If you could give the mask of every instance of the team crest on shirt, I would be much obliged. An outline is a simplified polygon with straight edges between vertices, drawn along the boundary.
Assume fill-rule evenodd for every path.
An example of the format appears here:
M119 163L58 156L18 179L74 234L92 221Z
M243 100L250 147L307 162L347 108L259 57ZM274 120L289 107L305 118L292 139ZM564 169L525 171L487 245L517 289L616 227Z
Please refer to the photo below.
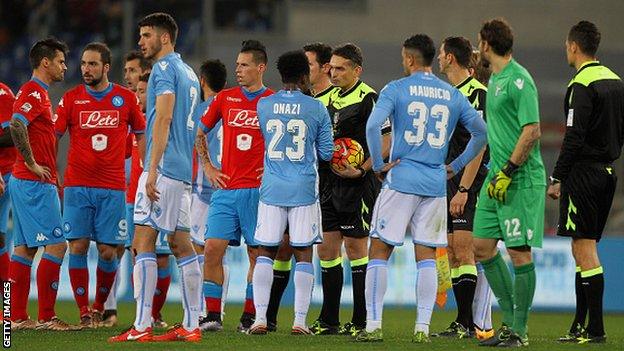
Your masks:
M81 129L112 128L117 128L119 125L120 116L119 115L119 111L115 110L105 110L101 111L81 111L79 117Z
M520 90L522 90L523 89L524 81L523 79L519 78L515 80L514 83L518 88Z
M167 68L169 64L169 63L165 61L162 61L158 63L159 66L162 71L165 71Z
M59 227L55 227L52 233L53 236L57 238L61 238L63 235L62 229Z
M116 107L120 107L124 105L124 100L122 96L117 95L112 98L112 104Z

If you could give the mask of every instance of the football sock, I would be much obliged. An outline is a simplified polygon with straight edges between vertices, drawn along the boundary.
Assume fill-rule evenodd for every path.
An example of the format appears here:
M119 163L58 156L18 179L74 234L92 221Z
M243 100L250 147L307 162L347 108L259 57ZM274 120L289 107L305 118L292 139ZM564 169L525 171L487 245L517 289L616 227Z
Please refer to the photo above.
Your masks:
M62 259L53 256L47 253L44 253L40 261L37 271L38 304L38 319L44 321L48 321L56 316L54 309L58 290L60 270Z
M156 288L157 278L157 266L156 255L153 253L141 253L136 256L133 272L134 290L134 296L136 300L136 314L134 326L137 331L142 331L151 326L151 315L154 293Z
M458 316L456 320L458 322L468 329L472 329L474 323L472 316L472 305L474 298L477 281L477 271L475 265L463 265L458 268L459 276L457 280L457 285L458 295L455 297L458 305Z
M227 299L227 295L229 287L229 282L230 276L229 271L229 267L226 262L225 257L224 258L222 263L223 265L223 274L224 278L222 288L222 293L220 301L221 307L221 315L223 316L224 314L226 301Z
M294 321L294 325L304 327L306 326L306 319L310 304L314 282L314 269L312 263L308 262L297 262L295 268L294 279L295 291L294 312L295 316Z
M165 304L168 292L169 287L171 282L171 270L169 264L167 267L157 268L157 280L156 287L154 295L152 311L152 316L154 320L158 320L162 318L161 313L162 308Z
M0 249L0 281L8 281L9 270L9 266L10 260L9 255L6 249L6 243L5 246L1 248Z
M118 270L118 261L116 257L111 260L104 260L99 257L96 272L96 294L93 306L93 309L102 312L104 309L104 304L109 295L112 290L117 270Z
M339 319L339 310L344 276L342 264L342 256L329 261L320 260L323 295L323 302L320 314L319 319L331 326L337 326L340 324Z
M604 282L603 266L599 266L599 267L586 271L581 272L582 283L587 302L589 319L587 327L587 331L590 336L602 336L605 334L603 320L603 304Z
M254 302L253 280L251 281L253 282L248 282L246 288L245 304L244 305L243 315L247 314L251 315L255 315L256 313ZM268 294L270 294L270 284L266 292ZM268 299L267 301L267 307L268 305ZM254 270L255 272L255 267ZM252 278L253 279L253 275Z
M364 327L366 323L366 304L365 293L366 273L368 261L368 256L359 259L350 261L352 278L353 302L353 313L351 321L353 324L359 327Z
M435 259L425 259L417 262L417 270L418 270L416 282L417 315L415 326L415 332L422 331L428 335L429 333L429 327L437 293L437 276L436 263Z
M477 281L474 300L472 306L474 324L479 328L483 330L487 330L492 329L491 312L491 301L492 293L487 280L483 267L480 263L476 263L477 273Z
M514 267L515 276L514 287L515 298L514 319L512 327L512 330L523 337L526 336L528 325L528 317L530 308L531 308L536 286L536 280L535 267L534 263L530 263L518 267Z
M188 256L177 259L177 264L180 271L180 285L183 302L184 314L182 327L187 331L192 331L198 328L199 324L199 316L201 311L200 306L201 275L201 273L197 259L197 255L193 254Z
M31 272L32 264L32 260L14 255L11 258L9 272L9 279L13 282L11 285L11 320L14 321L24 320L28 318L27 306L30 289Z
M276 323L281 300L289 282L292 264L290 260L286 261L274 260L273 269L273 282L271 288L271 293L267 313L267 321L271 323Z
M108 296L108 297L104 304L104 310L116 310L117 308L117 293L119 282L121 278L119 278L119 273L116 273L112 289Z
M576 310L574 320L570 329L570 332L577 332L577 325L579 324L583 327L585 326L586 318L588 310L587 301L582 283L581 270L580 266L577 266L575 276L575 284L576 306Z
M78 255L69 253L68 268L73 294L79 310L80 316L86 315L89 311L89 275L87 263L87 255Z
M481 262L483 267L489 284L493 292L497 299L498 303L503 315L502 323L507 326L512 326L514 319L514 290L510 272L499 251L497 254L492 258Z
M203 288L199 290L200 302L200 318L206 316L206 309L205 300L203 297ZM197 260L199 265L201 276L202 278L204 275L204 267L205 257L203 253L197 255ZM199 281L203 283L203 279Z
M221 315L221 308L223 292L223 286L212 281L204 280L203 285L203 293L205 301L206 306L207 314L214 314Z
M256 260L256 264L254 270L252 279L253 285L253 300L255 304L255 314L256 322L261 323L267 323L267 316L266 318L267 309L270 297L270 291L273 279L273 261L271 258L264 256L259 256ZM246 299L245 312L247 312L247 302L250 299Z
M367 313L366 324L366 331L371 332L381 327L382 323L383 301L387 286L387 277L388 273L387 260L373 259L369 261L367 266L365 296L366 294L366 309Z

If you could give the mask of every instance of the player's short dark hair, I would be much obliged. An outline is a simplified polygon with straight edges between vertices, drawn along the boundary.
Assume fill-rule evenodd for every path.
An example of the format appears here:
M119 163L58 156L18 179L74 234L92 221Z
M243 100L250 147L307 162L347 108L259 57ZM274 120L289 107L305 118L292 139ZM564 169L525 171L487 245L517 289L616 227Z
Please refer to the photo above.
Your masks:
M135 60L139 60L139 65L142 71L147 71L151 70L152 64L151 60L148 59L144 57L140 51L139 51L133 50L135 51L131 51L124 56L124 63Z
M596 25L591 22L583 20L574 25L570 30L568 36L568 41L576 43L584 54L591 56L595 56L599 46L601 38L601 34Z
M417 34L410 37L404 41L403 46L405 49L417 51L421 55L422 59L422 64L427 67L432 65L433 60L435 56L435 46L433 41L428 35L424 34Z
M157 12L146 16L138 22L139 27L152 27L160 29L166 31L169 35L171 39L172 44L175 44L177 37L178 31L178 27L176 22L172 16L166 13L161 12Z
M338 56L351 61L351 62L357 66L363 66L363 57L361 49L353 43L347 43L333 49L332 55Z
M483 23L482 27L479 33L482 40L488 43L496 55L503 56L511 53L513 45L513 34L512 29L505 19L501 18L496 18Z
M277 68L281 76L282 83L299 83L303 77L310 74L308 59L303 50L297 50L295 51L290 51L283 54L277 59Z
M488 62L482 59L480 54L478 50L474 50L472 54L470 63L470 67L473 69L473 77L483 84L487 86L489 79L491 75L491 70Z
M448 37L443 40L444 50L445 54L452 54L455 58L459 66L464 68L468 68L471 66L472 46L470 42L467 38L463 37Z
M143 82L147 83L149 81L150 73L145 73L141 75L140 74L139 81L139 82Z
M266 47L258 40L246 40L242 42L240 53L251 53L255 64L268 64L268 56L266 51Z
M104 43L100 42L91 42L86 45L83 50L81 56L83 55L85 51L95 51L99 53L101 57L101 60L104 65L109 64L110 66L111 62L111 51L108 46Z
M304 52L313 52L316 56L316 60L321 66L325 64L329 63L332 55L332 48L328 45L321 42L306 44L303 48Z
M207 83L211 90L217 93L221 91L225 87L227 76L227 71L225 66L220 60L217 59L213 60L208 60L204 61L200 67L200 75Z
M53 37L49 37L49 38L37 41L30 50L29 55L29 59L31 66L33 70L39 67L41 62L43 58L47 58L52 61L56 56L58 51L62 52L66 57L69 50L67 46L64 42L60 41Z

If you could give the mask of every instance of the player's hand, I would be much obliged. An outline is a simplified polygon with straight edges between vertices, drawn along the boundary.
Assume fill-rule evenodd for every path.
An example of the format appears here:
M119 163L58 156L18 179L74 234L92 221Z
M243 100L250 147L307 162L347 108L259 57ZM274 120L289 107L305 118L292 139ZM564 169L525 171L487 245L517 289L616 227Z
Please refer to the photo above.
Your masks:
M487 192L489 197L505 203L507 190L511 182L512 178L505 173L501 169L496 175L488 184Z
M343 178L351 178L349 179L359 178L363 176L363 175L362 171L354 167L345 160L342 164L343 168L339 169L333 168L335 167L330 167L334 173Z
M153 202L157 202L159 199L160 192L158 190L156 186L157 176L157 172L154 170L150 170L147 178L145 187L146 189L146 194L149 199Z
M553 199L559 199L561 195L561 183L555 183L557 184L553 184L549 185L547 192L547 195Z
M376 177L382 182L384 181L389 170L391 169L399 163L400 163L400 159L398 159L394 161L389 163L385 163L381 170L379 172L375 172Z
M35 162L32 166L29 165L25 162L26 167L33 173L43 181L51 179L51 175L50 170L48 167L39 165Z
M468 193L466 192L459 192L459 191L454 195L449 204L449 211L452 217L458 217L463 214L466 202L467 202L468 197Z
M257 179L262 179L264 167L259 167L261 168L256 169L256 173L257 171L258 173Z
M456 175L451 166L450 165L446 165L447 180L452 178Z
M205 164L204 167L204 171L208 180L209 180L212 186L217 189L222 189L226 187L226 180L228 180L231 178L229 176L221 172L221 170L211 165Z

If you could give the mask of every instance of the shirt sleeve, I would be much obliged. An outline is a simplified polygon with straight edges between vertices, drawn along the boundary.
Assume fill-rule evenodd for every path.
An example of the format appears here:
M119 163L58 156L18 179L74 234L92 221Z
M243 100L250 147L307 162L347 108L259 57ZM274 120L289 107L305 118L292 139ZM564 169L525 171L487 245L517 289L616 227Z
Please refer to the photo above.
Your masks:
M222 99L224 99L221 92L215 96L215 97L211 104L209 105L201 118L199 128L201 128L204 133L208 133L208 131L214 127L217 122L221 117L221 113Z
M68 112L65 106L65 102L69 99L67 92L60 100L55 113L56 117L55 128L56 135L60 137L65 134L68 124L67 120L68 118Z
M145 117L141 110L140 105L138 98L135 96L133 100L131 97L130 101L134 101L130 107L130 115L129 124L133 134L141 134L145 132L146 124Z
M154 69L151 74L154 74L154 92L156 96L168 94L175 94L175 77L174 70L167 64L162 64L167 62L166 61L162 61L154 65Z
M366 125L366 137L369 150L373 163L373 170L378 171L382 168L384 163L382 155L382 144L381 137L383 133L382 129L382 125L394 111L396 95L396 87L390 82L381 92L378 101L374 106Z
M475 158L487 142L486 127L484 120L480 117L479 113L475 110L464 96L459 91L455 91L457 97L458 96L460 100L459 104L460 110L459 122L470 132L471 137L463 152L454 160L449 164L455 174L459 173L471 160Z
M35 89L27 88L22 90L13 106L13 112L12 119L18 119L27 125L40 116L43 109L42 93Z
M477 96L476 97L476 104L475 109L481 116L484 121L487 121L486 112L486 101L487 91L482 89L477 89L476 92Z
M590 88L577 84L573 84L571 88L571 99L569 108L566 119L566 128L564 137L559 156L556 163L552 176L560 181L564 181L570 172L575 160L576 155L582 150L588 128L591 122L591 118L593 107L592 96L592 92Z
M520 126L535 123L539 123L539 112L538 95L536 87L533 81L530 77L522 76L513 78L509 85L510 94L516 106Z
M13 107L15 100L15 98L12 92L6 88L1 88L6 93L0 96L0 128L4 128L8 127L12 116Z
M332 157L334 144L333 139L333 132L331 120L327 109L320 100L318 103L319 108L320 120L320 128L317 137L316 144L318 148L318 152L319 158L325 161L329 161Z

